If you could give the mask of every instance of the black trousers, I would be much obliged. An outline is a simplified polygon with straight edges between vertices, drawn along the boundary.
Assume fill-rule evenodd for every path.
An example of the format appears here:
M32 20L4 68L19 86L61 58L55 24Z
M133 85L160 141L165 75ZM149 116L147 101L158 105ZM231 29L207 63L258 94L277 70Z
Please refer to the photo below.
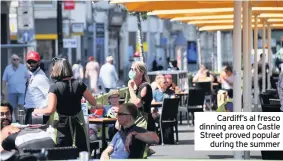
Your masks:
M108 93L111 89L112 88L105 88L106 93Z
M32 124L32 113L34 110L34 108L30 108L25 110L26 114L25 120L25 124ZM48 122L49 118L49 116L43 116L43 124L46 124Z

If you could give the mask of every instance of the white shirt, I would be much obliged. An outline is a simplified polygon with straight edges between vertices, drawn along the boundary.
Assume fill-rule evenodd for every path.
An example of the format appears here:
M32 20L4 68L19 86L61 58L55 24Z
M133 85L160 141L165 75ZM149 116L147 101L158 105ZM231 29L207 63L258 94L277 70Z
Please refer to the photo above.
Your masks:
M49 81L44 72L39 68L39 69L32 73L33 72L30 72L31 76L29 80L29 84L27 89L25 99L25 103L24 107L28 109L29 108L43 108L47 107L48 103L47 95L48 95L49 88L50 86Z
M109 64L111 63L106 63L103 65L102 66L100 70L100 76L99 76L102 82L104 87L107 88L115 88L117 87L118 75L114 66L115 65Z
M230 85L227 81L223 80L222 84L222 88L225 89L229 90L227 89L233 89L233 85ZM228 77L227 76L227 80L230 82L233 82L234 78L233 75Z
M72 69L74 76L73 75L74 79L83 79L83 66L79 64L74 64L72 67Z

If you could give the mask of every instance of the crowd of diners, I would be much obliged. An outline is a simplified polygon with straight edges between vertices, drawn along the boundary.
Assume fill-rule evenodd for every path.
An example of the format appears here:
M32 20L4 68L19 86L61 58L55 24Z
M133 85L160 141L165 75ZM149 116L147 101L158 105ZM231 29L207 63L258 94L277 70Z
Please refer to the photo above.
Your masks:
M46 120L51 119L50 115L57 113L59 118L55 122L54 127L57 132L55 141L49 138L45 131L40 129L20 128L13 125L12 122L18 121L13 119L12 114L14 109L9 102L2 102L0 107L1 117L1 134L0 147L1 151L17 150L21 153L23 148L43 148L72 146L73 142L79 151L89 151L89 140L86 136L85 122L81 105L82 97L91 104L91 109L106 109L103 105L97 104L96 99L88 89L88 88L82 81L74 79L71 65L66 58L54 58L52 71L50 75L53 82L50 86L46 98L47 104L45 107L35 108L28 112L33 116L37 116L44 115ZM142 61L135 61L132 65L128 74L129 78L128 86L130 95L129 103L118 104L119 95L115 91L110 92L109 102L111 106L109 110L112 115L117 118L114 135L111 142L102 154L100 159L124 159L128 158L133 137L147 144L146 149L149 155L155 153L148 145L159 144L159 138L156 132L155 122L157 121L162 108L152 108L152 104L159 103L161 104L165 98L174 98L176 93L180 92L180 88L173 82L172 75L168 74L164 75L157 75L155 80L151 85L147 72L147 67ZM228 65L216 80L211 73L202 65L198 72L193 78L193 82L203 82L208 81L213 82L218 81L231 97L233 82L233 77L232 70ZM40 67L40 61L38 52L33 52L32 56L28 54L26 61L30 74L35 78L39 73L43 76ZM16 142L17 138L21 138L21 142ZM41 79L35 79L27 81L38 81ZM29 138L37 138L37 142Z
M42 98L46 97L46 106L40 108L36 107L29 110L29 116L44 116L43 122L47 124L51 123L47 120L53 119L53 115L57 113L58 119L54 120L53 126L56 130L56 138L53 140L45 129L33 128L24 128L11 123L19 121L17 119L13 119L12 115L14 109L9 102L2 102L0 107L1 117L1 130L0 151L7 151L16 150L21 154L24 148L39 148L63 147L75 145L79 151L89 151L89 138L87 138L85 122L83 114L81 102L83 98L88 101L91 106L90 111L97 109L104 109L103 105L97 104L96 98L92 94L86 85L81 81L73 78L72 67L66 58L53 58L53 67L50 75L53 82L47 90L46 94ZM146 144L150 145L159 143L159 138L155 131L155 125L150 111L152 99L152 91L148 78L146 65L142 61L137 61L133 63L128 75L129 79L128 86L130 94L130 101L121 105L117 105L117 101L113 92L109 100L112 105L111 110L117 119L115 127L117 131L114 135L111 142L102 154L100 159L127 159L130 153L133 138L134 138ZM40 81L48 79L40 69L40 55L36 52L27 53L26 59L27 67L32 78L28 80L27 92L31 89L31 84L36 84L40 85ZM38 94L42 94L39 88L33 88L34 92L30 92L29 95ZM145 150L150 152L148 145ZM36 99L30 99L31 102ZM16 141L21 138L20 142Z

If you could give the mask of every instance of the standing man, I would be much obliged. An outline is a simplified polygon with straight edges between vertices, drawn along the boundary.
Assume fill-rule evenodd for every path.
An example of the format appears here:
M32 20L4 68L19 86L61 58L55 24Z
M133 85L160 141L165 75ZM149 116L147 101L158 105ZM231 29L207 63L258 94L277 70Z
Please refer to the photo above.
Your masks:
M30 72L30 77L27 84L27 87L25 99L25 104L24 106L26 110L26 124L30 124L32 121L32 113L35 108L46 108L47 106L47 97L49 89L50 86L49 81L45 74L40 68L40 54L34 51L32 51L27 54L26 59L28 69ZM43 118L43 122L46 122L49 118L45 116Z
M102 81L104 87L107 93L112 89L116 88L117 86L118 79L118 75L115 68L113 64L113 58L112 56L108 56L106 59L106 63L103 65L102 66L100 72L100 78Z
M73 64L72 68L73 74L74 75L73 78L79 80L83 80L84 76L83 67L81 64L81 61L80 60L76 60L78 61L74 64Z
M89 78L89 82L90 86L92 92L98 92L98 82L99 70L99 66L98 62L96 62L94 57L92 56L90 56L89 59L89 61L86 66L85 78Z
M265 70L266 76L266 81L265 79L266 83L266 87L267 87L268 77L269 66L268 63L264 62L263 61L263 55L261 52L260 56L260 60L258 62L258 83L260 90L261 93L262 89L262 83L263 79L262 81L263 74L264 72L262 71L262 67L265 63L265 68L266 72Z
M2 80L2 88L2 94L6 96L5 97L6 99L8 94L8 100L11 104L14 109L15 109L13 114L12 115L13 119L16 120L18 119L18 109L23 109L24 101L24 96L26 88L26 84L28 77L28 72L26 68L23 64L20 64L19 58L16 54L12 55L11 60L12 63L5 68ZM7 89L8 86L8 91Z

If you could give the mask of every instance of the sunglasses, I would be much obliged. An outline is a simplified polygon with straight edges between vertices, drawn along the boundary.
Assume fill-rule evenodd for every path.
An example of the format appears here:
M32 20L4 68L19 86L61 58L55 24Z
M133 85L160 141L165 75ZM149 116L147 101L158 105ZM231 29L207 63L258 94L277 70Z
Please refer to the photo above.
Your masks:
M134 68L130 68L130 70L134 71L135 69Z
M124 113L119 113L118 111L117 115L120 116L126 115L130 115L132 114Z
M20 60L16 58L14 59L13 60L13 61L17 61Z
M38 62L33 60L28 60L27 63L30 64L36 64Z
M63 60L65 58L61 58L55 57L51 59L53 60L52 61L53 65L57 62L55 61Z

